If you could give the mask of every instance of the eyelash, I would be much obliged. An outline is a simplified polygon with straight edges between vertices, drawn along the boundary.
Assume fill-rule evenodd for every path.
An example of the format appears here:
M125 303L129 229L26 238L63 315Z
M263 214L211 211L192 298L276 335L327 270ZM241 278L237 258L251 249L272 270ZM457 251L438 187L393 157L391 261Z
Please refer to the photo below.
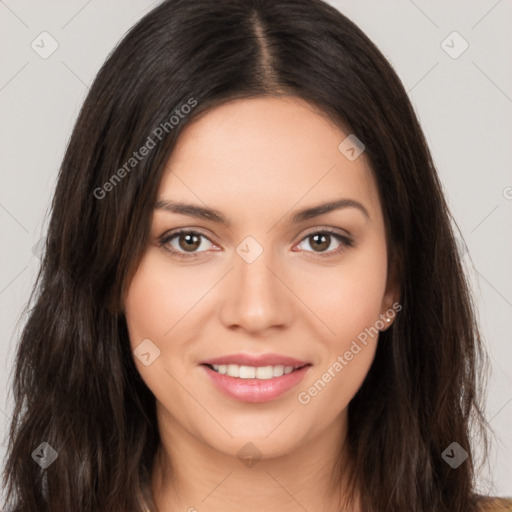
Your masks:
M328 234L334 237L340 242L340 246L336 249L326 252L305 251L308 252L312 252L316 255L313 257L318 257L323 258L337 255L343 252L348 248L354 247L354 241L348 237L344 236L339 233L328 228L307 233L300 241L299 244L313 235L322 234ZM159 246L162 247L171 254L180 258L195 259L200 256L202 251L194 253L184 253L170 248L167 244L174 238L182 234L188 234L197 235L205 238L212 243L211 241L207 236L200 232L188 229L181 229L170 233L166 233L159 238Z

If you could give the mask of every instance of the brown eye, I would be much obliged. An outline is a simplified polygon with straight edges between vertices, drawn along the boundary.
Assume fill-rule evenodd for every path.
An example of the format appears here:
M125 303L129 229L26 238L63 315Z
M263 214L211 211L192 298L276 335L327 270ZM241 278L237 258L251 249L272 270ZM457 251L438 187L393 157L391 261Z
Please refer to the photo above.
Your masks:
M162 246L173 255L186 257L188 256L193 257L197 256L201 253L205 252L209 249L208 245L213 246L212 242L204 235L198 232L186 230L176 232L165 235L161 238L160 245Z
M328 230L324 230L311 233L304 237L299 245L299 247L307 242L309 246L312 250L306 250L306 252L313 252L320 256L329 256L337 254L354 245L353 241L347 237L335 232ZM301 250L305 250L303 246Z
M194 233L185 233L178 235L178 243L180 248L188 252L194 251L200 246L201 242L200 236Z
M310 241L310 246L317 249L322 252L328 249L330 245L331 239L331 235L322 233L318 233L320 234L315 234L308 237Z

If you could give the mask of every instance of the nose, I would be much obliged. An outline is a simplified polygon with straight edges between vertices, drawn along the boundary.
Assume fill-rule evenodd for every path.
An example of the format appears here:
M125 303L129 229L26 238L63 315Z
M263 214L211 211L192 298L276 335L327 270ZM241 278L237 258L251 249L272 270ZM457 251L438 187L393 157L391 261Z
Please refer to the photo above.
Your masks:
M233 256L233 268L224 284L224 299L220 313L221 320L225 326L232 329L237 328L254 333L271 328L282 328L290 325L294 316L293 293L286 287L290 285L282 265L272 256L270 250L263 250L262 254L254 261L250 262L245 260L236 253Z

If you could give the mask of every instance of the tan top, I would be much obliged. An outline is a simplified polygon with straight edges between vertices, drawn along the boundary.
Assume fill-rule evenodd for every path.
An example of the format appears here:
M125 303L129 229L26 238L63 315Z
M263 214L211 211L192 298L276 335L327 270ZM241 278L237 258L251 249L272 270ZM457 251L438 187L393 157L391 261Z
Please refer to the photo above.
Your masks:
M480 510L483 512L501 512L512 511L512 498L488 498L481 502Z

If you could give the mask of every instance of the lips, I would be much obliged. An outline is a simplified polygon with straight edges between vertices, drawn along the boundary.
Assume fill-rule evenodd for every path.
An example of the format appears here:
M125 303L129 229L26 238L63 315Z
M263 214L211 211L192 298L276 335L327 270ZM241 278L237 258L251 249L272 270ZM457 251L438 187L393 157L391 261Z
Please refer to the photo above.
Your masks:
M287 356L272 354L266 354L255 356L244 354L233 354L203 361L201 364L210 380L218 390L227 396L238 401L258 403L274 400L296 386L304 377L311 366L311 363Z

